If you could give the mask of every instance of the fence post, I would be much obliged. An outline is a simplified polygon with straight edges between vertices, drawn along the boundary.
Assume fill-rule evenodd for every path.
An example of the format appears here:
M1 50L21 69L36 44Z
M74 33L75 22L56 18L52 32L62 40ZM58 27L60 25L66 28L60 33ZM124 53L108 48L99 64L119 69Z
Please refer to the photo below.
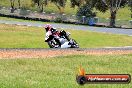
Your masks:
M129 21L132 26L132 20Z
M62 17L63 21L66 20L66 14L62 14L63 16L62 15L63 19Z
M5 7L2 8L4 13L5 15Z
M85 17L87 16L82 16L83 22L84 25L85 23Z
M54 21L54 17L55 13L51 13L51 21Z
M99 22L99 18L98 17L94 17L94 22L97 23Z

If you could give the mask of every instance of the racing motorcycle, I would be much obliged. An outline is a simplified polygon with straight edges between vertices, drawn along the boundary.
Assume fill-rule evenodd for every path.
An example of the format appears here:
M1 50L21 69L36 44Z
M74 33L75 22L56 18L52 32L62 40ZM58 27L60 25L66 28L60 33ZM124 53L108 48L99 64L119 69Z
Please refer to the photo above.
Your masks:
M47 42L50 48L75 48L79 48L79 45L74 39L70 38L70 33L69 32L65 32L63 29L62 34L59 39L60 43L61 43L61 47L59 45L56 41L54 37L50 32L50 31L46 33L45 41L46 40L50 40ZM66 36L69 37L70 41L69 42L66 38Z

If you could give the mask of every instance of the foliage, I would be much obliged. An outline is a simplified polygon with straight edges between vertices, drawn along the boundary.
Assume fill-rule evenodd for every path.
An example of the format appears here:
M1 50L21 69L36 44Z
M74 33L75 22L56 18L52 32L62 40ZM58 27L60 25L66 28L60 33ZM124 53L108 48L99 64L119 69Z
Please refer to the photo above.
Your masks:
M70 0L71 2L71 7L75 8L74 7L76 6L80 7L81 5L85 4L86 1L84 0Z
M56 5L60 12L60 13L64 13L64 8L66 4L67 0L51 0L51 2L52 2Z
M94 9L94 7L98 10L102 12L106 12L109 8L110 12L110 16L111 14L110 18L111 20L110 21L110 25L111 27L115 27L115 21L117 12L121 7L125 7L126 4L128 4L128 0L88 0L87 4L88 2Z
M81 16L90 17L95 17L96 15L92 10L92 8L90 8L90 5L86 4L82 6L78 9L77 14L78 17L83 17Z
M55 20L55 22L57 22L61 23L63 21L61 17L57 17Z
M44 8L44 4L46 6L48 4L48 0L31 0L35 3L33 4L37 4L37 5L40 10L40 12L43 12Z
M79 21L87 24L89 22L90 18L92 18L96 16L96 13L92 11L94 9L90 8L90 5L86 4L82 6L78 9L77 14L76 14ZM83 17L84 15L84 19Z
M59 6L64 7L65 7L66 3L67 0L51 0L51 2L52 2Z

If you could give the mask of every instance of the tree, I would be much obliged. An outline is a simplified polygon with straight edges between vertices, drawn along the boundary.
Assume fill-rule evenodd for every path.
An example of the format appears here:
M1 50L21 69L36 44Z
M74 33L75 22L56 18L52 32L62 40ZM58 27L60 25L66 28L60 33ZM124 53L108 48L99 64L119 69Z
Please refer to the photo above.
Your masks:
M90 6L86 4L82 6L78 9L77 14L77 16L82 17L82 16L89 17L95 17L97 15L93 12L91 11L93 10Z
M45 4L45 6L49 3L47 2L51 2L54 3L57 7L59 9L60 13L63 13L64 12L64 8L66 4L66 1L68 0L32 0L35 5L36 3L38 7L41 11L42 12L44 8L43 8Z
M18 0L18 6L20 7L18 7L20 10L21 4L20 0Z
M123 7L127 4L128 4L128 0L71 0L71 6L74 7L76 6L81 7L79 6L86 4L91 6L89 7L95 8L100 11L103 12L107 12L105 11L110 10L110 25L111 27L115 27L115 23L116 15L119 9ZM131 1L132 1L132 0L129 0Z
M86 2L85 0L71 0L71 7L75 8L73 7L77 6L80 7L81 6L87 3Z
M127 4L128 0L86 0L88 4L89 3L94 9L94 7L98 10L102 12L107 12L105 11L110 10L110 25L111 27L115 27L115 22L117 11L121 8L122 8Z
M40 12L43 12L44 8L44 5L45 7L48 3L48 0L40 0L40 5L39 9L40 7Z
M111 16L110 17L110 25L111 27L115 27L115 23L116 15L119 8L120 10L120 7L125 7L123 6L127 3L126 0L111 0L109 3L111 4L107 5L109 4L105 4L109 7Z
M131 9L130 8L131 12L131 19L132 17L132 0L129 0L128 3Z
M31 0L35 3L33 4L37 4L37 5L40 10L40 12L43 12L44 8L44 4L46 6L48 4L48 0Z
M52 2L56 5L60 12L61 13L65 12L64 11L64 8L66 4L67 0L51 0L51 2Z
M11 13L14 13L15 9L14 4L15 6L14 2L15 4L15 0L10 0L11 8Z
M83 21L83 23L87 23L91 20L90 19L96 16L96 13L94 13L92 8L87 4L85 4L79 8L76 15L77 15L78 20ZM84 17L83 19L81 18ZM85 21L84 22L84 20L85 20Z

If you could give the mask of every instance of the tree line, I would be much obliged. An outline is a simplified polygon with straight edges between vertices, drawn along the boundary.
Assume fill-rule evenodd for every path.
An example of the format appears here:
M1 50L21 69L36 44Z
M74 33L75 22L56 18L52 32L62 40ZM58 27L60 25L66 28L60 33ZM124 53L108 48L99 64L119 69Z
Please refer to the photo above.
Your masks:
M120 8L124 8L126 6L130 6L131 8L131 13L132 11L132 0L70 0L71 6L73 8L77 6L79 8L80 8L85 5L86 5L92 10L94 8L100 11L101 12L106 12L108 9L110 12L110 25L111 27L115 27L115 23L116 15L118 11ZM33 5L37 5L37 6L40 10L42 13L44 9L44 6L46 6L50 3L54 3L57 7L59 9L60 13L63 13L64 11L65 5L66 7L67 0L32 0L33 4ZM19 8L23 7L21 5L21 0L10 0L11 10L12 14L14 12L15 8L15 1L19 2L18 3Z

